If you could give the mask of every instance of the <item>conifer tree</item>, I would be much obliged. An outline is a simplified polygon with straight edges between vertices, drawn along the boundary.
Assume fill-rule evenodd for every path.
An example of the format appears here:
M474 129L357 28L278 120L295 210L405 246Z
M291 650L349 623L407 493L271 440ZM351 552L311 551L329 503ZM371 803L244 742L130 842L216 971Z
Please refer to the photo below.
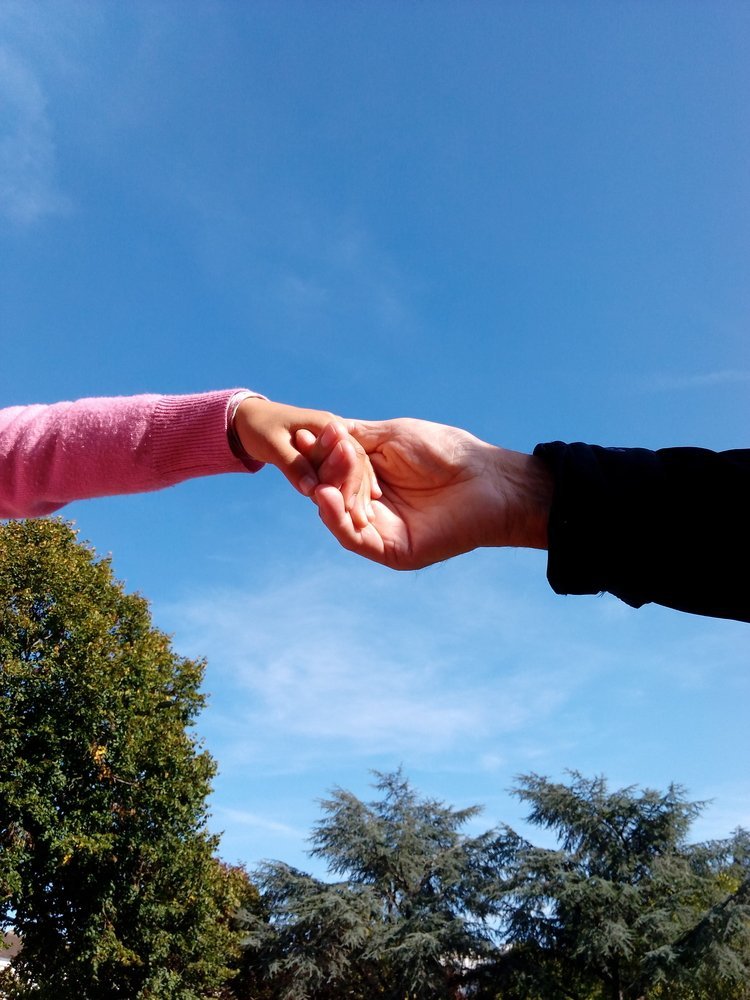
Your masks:
M331 1000L344 997L362 1000L455 1000L472 979L476 966L492 953L491 904L487 894L491 889L494 852L492 831L472 837L461 830L479 811L478 807L456 810L436 800L421 798L400 772L376 775L377 800L366 804L349 792L338 788L322 804L324 815L312 834L312 855L322 860L341 881L327 883L278 862L265 865L258 876L269 921L257 917L246 921L249 946L247 960L275 1000Z
M640 1000L644 998L692 996L715 999L746 996L750 973L747 834L739 830L730 840L701 845L688 845L686 834L704 804L687 800L681 786L671 785L665 793L628 787L610 792L603 777L588 779L572 771L570 783L556 783L533 773L520 778L514 794L530 806L528 821L557 834L556 848L538 848L508 829L505 834L507 854L503 907L508 947L493 969L509 1000L543 997L602 997L611 1000Z
M326 882L276 861L260 869L261 908L244 920L248 933L243 1000L460 1000L750 1000L750 841L742 829L726 840L691 845L686 837L703 804L689 801L681 787L672 784L665 793L629 788L611 791L603 778L588 779L573 771L567 784L531 774L518 779L515 794L530 806L529 821L556 834L557 846L538 848L506 826L470 838L461 828L478 814L478 807L459 810L420 796L400 772L377 775L378 800L368 803L339 788L322 804L324 816L312 832L312 852L339 881Z

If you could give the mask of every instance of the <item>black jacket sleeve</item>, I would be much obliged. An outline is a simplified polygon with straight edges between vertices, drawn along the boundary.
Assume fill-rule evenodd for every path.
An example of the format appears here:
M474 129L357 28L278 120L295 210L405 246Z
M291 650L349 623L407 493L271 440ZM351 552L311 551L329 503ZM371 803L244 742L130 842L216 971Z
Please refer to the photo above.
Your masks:
M559 594L584 594L608 591L634 607L653 602L692 613L750 621L750 450L715 452L697 448L674 448L651 451L554 442L538 445L534 453L543 459L554 476L554 493L549 522L548 581Z

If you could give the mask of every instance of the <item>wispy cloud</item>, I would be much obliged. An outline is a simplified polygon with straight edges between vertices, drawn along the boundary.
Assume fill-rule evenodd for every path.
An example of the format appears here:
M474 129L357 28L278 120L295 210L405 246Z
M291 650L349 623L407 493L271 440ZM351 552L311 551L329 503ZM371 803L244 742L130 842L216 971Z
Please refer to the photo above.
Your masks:
M165 195L177 201L197 221L197 249L212 279L228 283L246 298L252 309L261 308L283 321L286 343L293 344L295 352L308 349L313 342L319 350L320 338L340 335L334 331L343 330L347 339L357 336L364 339L370 330L376 330L380 340L418 336L420 325L414 303L416 293L415 278L406 274L382 245L365 221L326 210L313 195L304 192L304 178L300 176L296 191L294 179L274 182L261 178L243 187L240 194L217 175L207 176L198 169L186 167L177 184L171 176ZM310 330L317 331L311 343Z
M228 822L236 826L247 827L264 831L272 834L299 839L305 836L307 831L301 830L283 822L276 821L268 817L242 809L219 807L215 811L215 817L221 822Z
M4 106L3 125L0 134L0 213L16 225L33 224L45 216L67 211L71 204L59 189L53 128L47 110L47 101L39 78L30 66L6 45L0 48L0 98Z
M742 628L652 608L637 613L608 598L559 599L545 588L542 558L532 553L478 553L417 574L397 575L358 561L325 562L303 548L297 561L232 570L237 586L195 595L157 610L158 621L173 633L180 653L208 656L207 689L213 693L201 726L220 767L218 798L217 820L226 828L231 851L245 857L276 856L274 822L292 830L299 812L334 783L366 778L368 769L404 765L408 773L440 774L439 793L459 802L468 781L472 801L489 801L497 821L509 818L506 790L517 773L530 769L562 778L565 766L608 775L614 784L684 782L694 797L722 800L719 814L710 806L697 837L725 834L747 814L738 793L714 785L711 774L732 784L735 776L720 765L729 744L745 742L736 720L747 700L746 635ZM695 742L695 730L716 743L713 766ZM249 794L263 805L246 814L243 804ZM279 817L268 804L283 801ZM301 806L290 802L303 788Z
M330 311L374 315L381 330L402 329L409 319L410 312L403 280L363 227L341 220L317 221L307 218L298 228L294 238L295 253L290 270L279 280L278 291L281 302L292 311L313 307L324 308Z
M463 589L457 591L455 573L443 578L439 570L421 578L392 576L387 584L370 568L311 570L298 564L297 575L265 586L261 592L251 587L202 595L167 610L168 622L177 631L180 647L207 654L222 683L234 687L233 700L212 706L221 719L225 753L242 760L285 742L287 762L296 744L305 758L335 751L365 757L387 750L391 754L441 754L481 747L484 741L540 724L566 702L588 668L529 657L522 667L508 661L509 650L517 651L519 644L536 645L517 601L505 594L505 612L491 611L482 595L488 588L467 569L461 572ZM475 662L480 646L487 661Z
M81 80L84 52L97 46L103 19L102 12L81 0L69 0L64 4L39 3L28 0L6 0L0 7L0 159L0 217L18 226L30 226L48 216L70 212L72 199L61 187L56 138L59 124L52 109L51 97L76 93Z
M642 384L644 391L656 392L675 391L683 391L696 389L718 387L734 384L745 384L750 382L750 370L734 369L726 369L711 372L678 374L660 374L649 376L643 379Z

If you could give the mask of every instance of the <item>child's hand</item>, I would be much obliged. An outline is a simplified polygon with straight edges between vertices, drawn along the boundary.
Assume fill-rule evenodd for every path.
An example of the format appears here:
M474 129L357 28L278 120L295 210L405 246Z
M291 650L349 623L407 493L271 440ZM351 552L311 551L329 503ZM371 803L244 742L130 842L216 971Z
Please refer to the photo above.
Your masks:
M347 509L360 529L367 523L369 506L375 479L369 459L361 445L354 440L330 412L296 407L257 397L248 397L239 404L234 417L234 429L245 452L254 459L276 465L298 492L310 497L319 483L315 455L306 455L317 441L327 440L326 458L339 472L335 485L340 491ZM329 425L333 428L330 441L324 438L324 432Z

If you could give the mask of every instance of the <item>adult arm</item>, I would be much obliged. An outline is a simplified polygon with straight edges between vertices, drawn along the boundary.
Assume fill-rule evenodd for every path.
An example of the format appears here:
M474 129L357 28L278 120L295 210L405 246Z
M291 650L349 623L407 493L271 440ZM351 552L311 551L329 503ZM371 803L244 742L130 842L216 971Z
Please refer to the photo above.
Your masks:
M692 447L656 450L610 448L557 442L538 446L532 456L487 444L458 429L416 420L396 420L379 423L350 422L347 427L369 453L384 496L372 504L374 515L362 530L355 529L333 488L346 470L345 447L325 457L319 445L304 440L301 445L319 466L320 485L315 494L324 523L346 548L393 568L415 569L480 546L522 546L548 549L548 581L558 594L581 594L608 591L636 608L652 601L687 612L750 621L750 451L712 452Z
M587 594L608 591L635 608L651 602L698 614L750 621L750 450L715 452L697 448L671 448L658 450L606 448L579 443L554 442L537 446L535 456L543 460L554 480L554 490L548 525L548 579L553 589L559 594Z
M340 447L326 448L306 435L298 435L299 446L317 467L321 484L314 492L322 520L345 548L395 569L418 569L481 546L521 546L545 548L552 480L541 458L493 446L460 429L420 420L399 419L381 422L348 421L340 429ZM370 458L382 495L372 501L369 522L360 528L353 524L343 504L338 487L353 458L347 456L346 432L363 446Z

